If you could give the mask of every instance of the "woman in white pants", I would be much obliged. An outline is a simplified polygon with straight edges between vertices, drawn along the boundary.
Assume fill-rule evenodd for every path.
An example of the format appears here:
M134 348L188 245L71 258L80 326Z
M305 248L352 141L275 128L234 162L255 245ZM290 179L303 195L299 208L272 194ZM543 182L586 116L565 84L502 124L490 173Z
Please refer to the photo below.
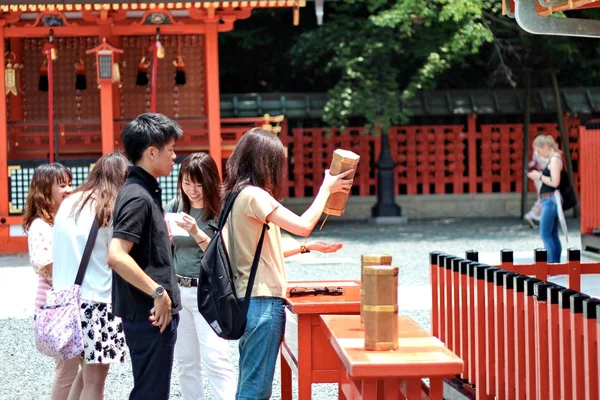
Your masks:
M220 210L222 185L215 161L207 153L193 153L182 162L178 179L178 196L170 201L166 211L180 213L191 216L195 222L189 229L190 236L180 236L175 229L171 229L175 269L180 290L182 306L175 350L181 389L185 400L199 400L205 398L202 377L201 359L203 361L211 388L213 398L217 400L231 400L235 398L236 383L235 374L228 353L229 346L227 342L216 335L197 309L197 280L200 270L200 262L203 252L194 238L196 231L201 228L211 238L215 231L207 223L216 218Z

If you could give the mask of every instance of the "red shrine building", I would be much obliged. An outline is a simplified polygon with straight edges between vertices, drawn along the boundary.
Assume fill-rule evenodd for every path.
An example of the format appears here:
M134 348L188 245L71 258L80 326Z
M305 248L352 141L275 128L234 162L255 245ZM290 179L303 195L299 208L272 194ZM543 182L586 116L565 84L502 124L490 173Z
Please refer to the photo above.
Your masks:
M39 1L0 2L0 74L6 77L0 80L0 92L5 93L5 101L0 103L0 171L4 171L0 176L0 253L26 252L26 238L14 233L20 222L28 185L33 169L42 161L70 161L76 185L86 177L91 164L99 157L120 148L119 133L123 125L142 112L159 112L176 119L185 131L185 137L179 145L179 152L208 151L219 166L248 126L264 123L263 119L220 119L218 35L233 29L235 21L250 17L252 10L262 8L290 8L290 20L298 24L299 8L305 5L305 0L160 2L129 0L106 3L78 1Z

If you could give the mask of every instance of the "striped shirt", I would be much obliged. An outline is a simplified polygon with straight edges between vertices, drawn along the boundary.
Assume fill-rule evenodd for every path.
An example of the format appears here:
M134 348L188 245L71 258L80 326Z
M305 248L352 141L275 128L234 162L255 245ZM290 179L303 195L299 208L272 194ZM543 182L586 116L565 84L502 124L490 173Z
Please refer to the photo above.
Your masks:
M32 222L29 228L28 235L28 246L30 262L35 272L39 275L38 284L38 288L35 303L36 309L43 305L46 300L47 293L52 287L52 281L51 274L46 273L46 271L41 271L44 267L53 262L52 257L53 227L46 222L39 218L35 218Z

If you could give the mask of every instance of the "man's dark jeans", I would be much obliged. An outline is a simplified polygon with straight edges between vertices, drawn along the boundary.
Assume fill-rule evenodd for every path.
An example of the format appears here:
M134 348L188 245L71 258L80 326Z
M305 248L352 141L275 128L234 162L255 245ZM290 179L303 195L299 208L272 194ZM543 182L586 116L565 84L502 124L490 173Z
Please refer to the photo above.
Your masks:
M124 331L131 358L134 378L134 387L130 394L129 400L168 400L170 392L170 386L174 349L177 337L177 328L179 320L179 314L174 314L171 322L161 335L159 328L152 325L150 321L139 321L123 320Z

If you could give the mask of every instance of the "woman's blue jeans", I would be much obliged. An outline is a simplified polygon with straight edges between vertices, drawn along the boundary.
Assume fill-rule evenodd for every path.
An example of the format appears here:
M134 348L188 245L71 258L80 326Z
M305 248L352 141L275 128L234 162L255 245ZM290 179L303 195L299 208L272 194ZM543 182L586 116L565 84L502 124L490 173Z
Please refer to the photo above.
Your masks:
M541 197L542 211L540 219L540 235L547 253L549 263L560 263L562 249L559 237L559 221L556 201L554 196L550 197Z
M250 301L245 332L239 342L239 375L236 400L268 400L271 396L275 368L281 342L284 334L285 324L285 307L283 299L271 297L253 297Z

